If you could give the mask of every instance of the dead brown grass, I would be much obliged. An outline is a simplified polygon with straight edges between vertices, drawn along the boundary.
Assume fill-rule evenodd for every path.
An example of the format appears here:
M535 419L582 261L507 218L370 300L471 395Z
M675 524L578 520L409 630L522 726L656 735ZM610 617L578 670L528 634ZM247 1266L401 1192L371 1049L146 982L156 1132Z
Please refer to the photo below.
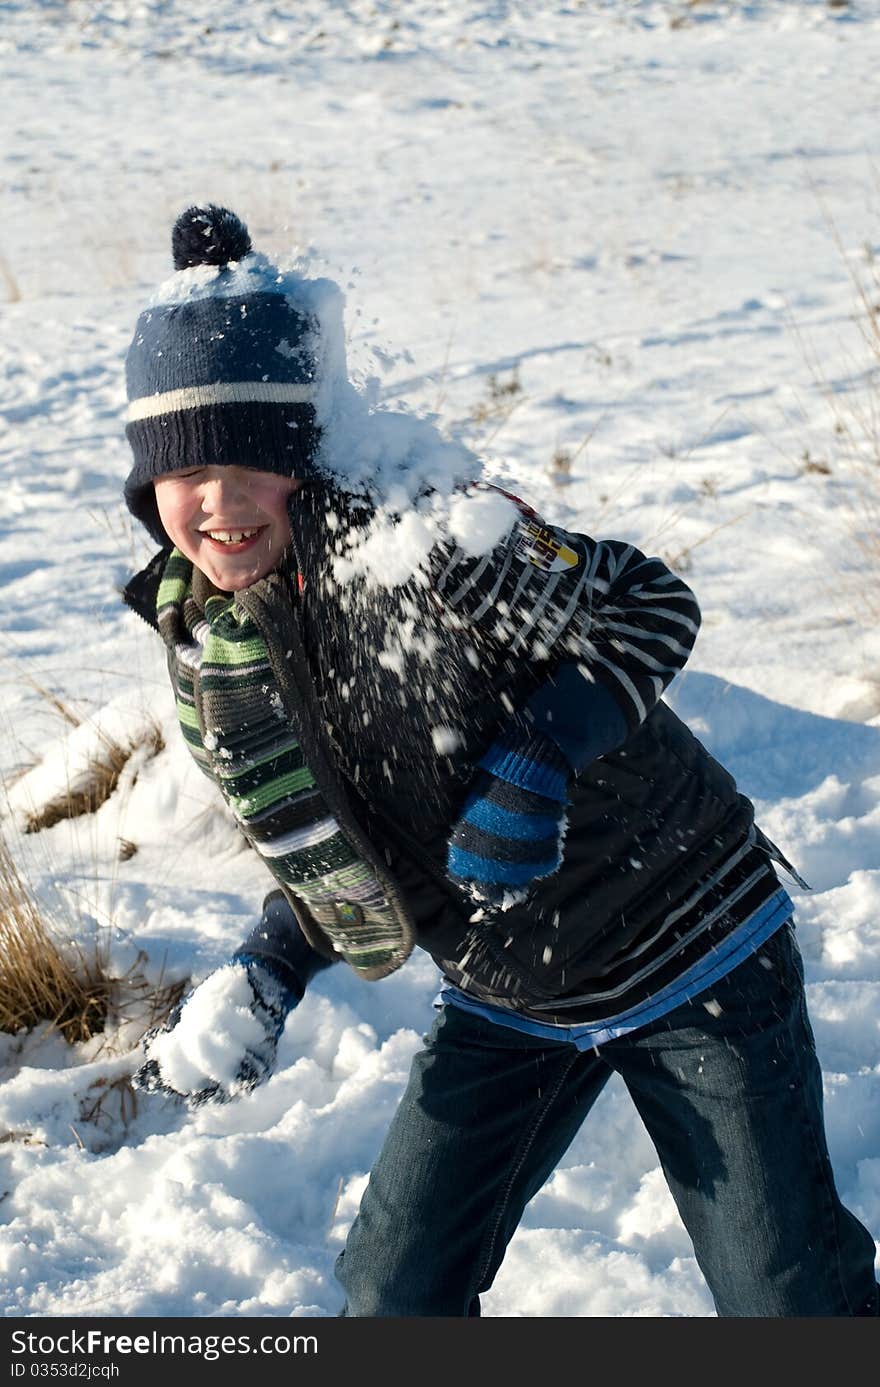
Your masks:
M24 833L36 833L66 819L70 819L95 812L113 793L124 768L138 746L121 744L108 737L101 737L101 754L92 761L85 782L75 787L70 786L65 791L25 816L23 826ZM164 749L164 742L160 729L155 725L150 728L146 738L140 745L145 747L148 758L156 755Z
M104 975L99 961L78 954L73 962L56 943L39 907L13 859L5 840L0 836L0 1031L15 1035L48 1021L70 1044L85 1040L103 1030L110 994L110 982Z

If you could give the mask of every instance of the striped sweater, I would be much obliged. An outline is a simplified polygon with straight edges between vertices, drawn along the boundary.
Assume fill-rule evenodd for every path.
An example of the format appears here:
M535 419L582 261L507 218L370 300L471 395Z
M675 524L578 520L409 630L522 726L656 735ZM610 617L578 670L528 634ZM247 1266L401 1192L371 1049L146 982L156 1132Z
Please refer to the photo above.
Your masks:
M621 741L642 723L691 652L700 624L699 608L689 587L657 558L648 558L632 545L619 541L595 541L547 524L522 502L515 499L521 518L500 547L476 559L455 547L436 575L435 588L448 608L477 627L484 628L508 655L535 658L562 655L564 689L554 693L560 674L529 705L544 730L559 743L576 771Z

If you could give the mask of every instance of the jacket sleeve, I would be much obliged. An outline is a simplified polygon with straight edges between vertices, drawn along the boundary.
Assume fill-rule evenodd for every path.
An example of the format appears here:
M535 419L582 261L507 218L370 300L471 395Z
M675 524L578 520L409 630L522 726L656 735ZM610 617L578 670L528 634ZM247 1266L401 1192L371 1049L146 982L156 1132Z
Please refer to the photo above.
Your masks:
M620 744L639 727L690 654L701 622L698 604L689 587L658 558L648 558L631 544L616 540L598 540L548 524L515 498L519 514L511 530L489 554L472 558L457 548L446 553L434 576L434 587L447 609L466 624L475 625L511 655L547 663L552 673L525 706L536 725L556 742L576 771Z
M290 991L299 1001L303 997L312 978L335 961L322 956L309 944L302 932L293 910L282 891L278 889L271 892L265 897L260 920L235 952L234 958L253 958L269 962L281 972Z

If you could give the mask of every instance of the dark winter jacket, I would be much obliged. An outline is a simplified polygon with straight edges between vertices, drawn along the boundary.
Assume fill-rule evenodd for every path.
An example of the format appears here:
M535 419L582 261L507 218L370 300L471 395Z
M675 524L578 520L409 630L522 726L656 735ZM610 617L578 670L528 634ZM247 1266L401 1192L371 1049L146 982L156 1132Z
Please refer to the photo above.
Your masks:
M691 650L700 617L688 587L661 563L618 541L600 542L547 525L522 505L518 521L491 554L475 559L449 545L428 556L430 582L377 593L360 580L336 584L331 561L349 524L367 519L326 487L296 492L291 507L294 558L302 580L297 615L302 651L293 674L326 737L327 758L340 777L359 827L384 857L415 921L417 939L449 979L474 995L556 1021L590 1020L636 1004L707 953L714 943L779 889L767 840L755 829L752 804L660 696ZM447 844L483 750L512 713L524 711L563 748L578 771L571 785L563 862L556 875L536 883L525 903L475 919L474 904L446 876ZM128 584L125 600L155 625L155 590L164 554ZM322 956L331 954L318 926L297 907L302 932Z

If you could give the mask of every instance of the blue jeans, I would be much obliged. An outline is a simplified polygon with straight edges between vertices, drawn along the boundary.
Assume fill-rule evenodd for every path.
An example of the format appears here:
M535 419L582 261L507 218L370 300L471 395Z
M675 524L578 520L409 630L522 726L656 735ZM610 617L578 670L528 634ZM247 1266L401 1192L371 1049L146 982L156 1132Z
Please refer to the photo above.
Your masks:
M824 1132L821 1075L804 1000L802 964L789 924L719 983L649 1026L590 1052L516 1032L450 1005L444 1008L412 1065L410 1078L335 1269L347 1297L343 1316L375 1317L479 1315L479 1294L490 1287L527 1203L552 1174L613 1071L621 1074L655 1147L720 1317L858 1316L879 1314L873 1238L837 1195Z

